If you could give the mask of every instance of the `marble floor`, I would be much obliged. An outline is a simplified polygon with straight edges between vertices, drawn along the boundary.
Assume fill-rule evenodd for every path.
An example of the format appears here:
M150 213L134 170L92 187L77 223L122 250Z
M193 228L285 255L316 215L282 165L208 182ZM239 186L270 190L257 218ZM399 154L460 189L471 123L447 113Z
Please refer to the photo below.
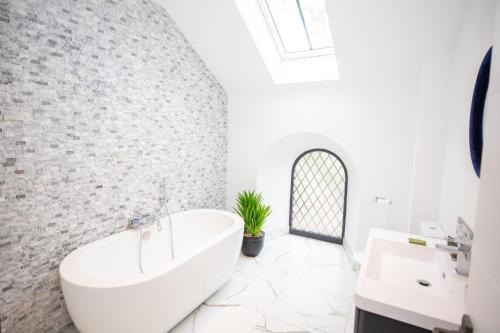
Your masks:
M260 333L293 333L305 332L318 333L353 333L354 314L353 309L353 298L357 272L353 271L342 246L293 235L286 235L267 241L261 254L255 258L241 256L234 272L227 283L217 292L170 332L175 333Z
M225 285L173 329L171 333L342 333L353 333L354 315L353 296L358 272L353 271L342 246L293 235L286 235L271 239L267 239L262 253L257 258L249 258L241 255L234 272Z

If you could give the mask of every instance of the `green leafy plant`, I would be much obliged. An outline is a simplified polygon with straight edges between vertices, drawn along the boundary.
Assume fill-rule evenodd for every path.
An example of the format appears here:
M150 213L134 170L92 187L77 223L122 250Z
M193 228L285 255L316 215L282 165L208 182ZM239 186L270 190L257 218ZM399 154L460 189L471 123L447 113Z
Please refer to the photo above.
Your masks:
M271 212L271 208L263 203L261 194L254 191L243 191L238 194L237 200L237 204L234 210L237 214L243 218L244 222L244 230L246 235L250 235L253 237L259 236L266 219Z

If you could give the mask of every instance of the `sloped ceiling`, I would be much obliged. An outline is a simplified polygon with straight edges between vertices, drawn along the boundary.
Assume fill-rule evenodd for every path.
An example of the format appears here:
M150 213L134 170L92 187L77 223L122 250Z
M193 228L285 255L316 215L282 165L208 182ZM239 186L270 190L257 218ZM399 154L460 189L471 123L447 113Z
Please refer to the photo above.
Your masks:
M381 79L387 87L418 78L419 67L425 57L431 57L436 53L452 52L463 11L467 0L381 0L377 1L355 0L326 0L339 66L341 81L331 85L348 84L362 87L367 86L380 87ZM230 95L252 90L271 89L275 87L256 46L233 0L154 0L165 8L193 46Z

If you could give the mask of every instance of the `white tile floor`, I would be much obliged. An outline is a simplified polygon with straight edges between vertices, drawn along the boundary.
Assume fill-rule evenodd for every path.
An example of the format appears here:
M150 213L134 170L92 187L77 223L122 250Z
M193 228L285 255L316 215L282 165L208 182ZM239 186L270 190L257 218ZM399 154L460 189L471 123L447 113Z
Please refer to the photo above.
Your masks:
M233 274L225 285L173 329L171 333L348 333L353 333L354 315L353 297L357 274L351 268L342 246L292 235L286 235L273 239L267 239L262 253L256 258L241 256Z
M286 235L267 241L262 253L257 258L249 258L242 255L233 274L224 286L170 332L175 333L240 333L277 332L282 333L289 332L334 333L353 332L353 296L357 273L352 270L342 246L292 235Z

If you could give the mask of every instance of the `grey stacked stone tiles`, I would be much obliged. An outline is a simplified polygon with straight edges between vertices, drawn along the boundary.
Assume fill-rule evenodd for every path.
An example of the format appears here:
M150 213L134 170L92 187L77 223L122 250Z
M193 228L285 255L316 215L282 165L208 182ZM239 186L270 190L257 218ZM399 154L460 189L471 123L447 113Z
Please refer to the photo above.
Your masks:
M128 218L136 208L144 208L159 213L160 180L165 177L171 209L175 211L206 207L223 208L225 201L225 179L227 102L224 91L163 9L149 0L0 0L0 315L2 332L59 332L71 322L64 304L58 274L58 266L65 255L86 243L125 229Z

